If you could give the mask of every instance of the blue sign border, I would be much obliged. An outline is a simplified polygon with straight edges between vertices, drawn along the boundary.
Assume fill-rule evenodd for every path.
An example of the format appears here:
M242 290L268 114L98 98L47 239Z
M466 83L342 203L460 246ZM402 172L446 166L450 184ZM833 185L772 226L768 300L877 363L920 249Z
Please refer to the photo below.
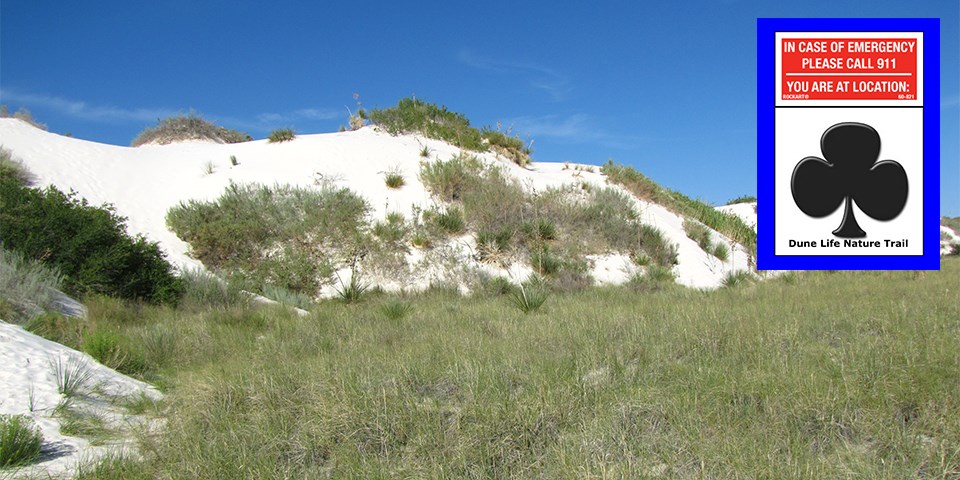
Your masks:
M757 269L765 270L939 270L940 262L939 202L940 190L940 18L757 18L757 98L758 224ZM923 129L923 182L924 187L923 210L923 255L917 256L782 256L775 255L775 197L774 193L775 125L775 86L776 32L837 32L924 32L923 69Z

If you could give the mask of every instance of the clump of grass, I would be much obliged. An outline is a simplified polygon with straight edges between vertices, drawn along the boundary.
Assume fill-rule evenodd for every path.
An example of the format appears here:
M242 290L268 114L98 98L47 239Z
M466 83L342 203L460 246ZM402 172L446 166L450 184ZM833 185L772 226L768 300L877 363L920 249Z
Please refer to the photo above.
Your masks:
M384 180L387 187L392 189L396 189L400 188L405 185L406 181L398 166L388 171L385 174Z
M541 308L549 297L549 291L540 286L535 286L531 285L527 286L522 285L517 288L512 290L508 295L511 304L524 313L531 313Z
M399 101L396 107L370 110L369 117L372 122L380 126L393 135L405 133L419 133L427 137L440 140L464 148L476 151L486 151L480 131L470 126L469 120L462 114L450 111L445 107L414 98L404 98Z
M457 207L449 207L442 211L432 210L425 212L427 220L433 222L440 230L446 234L460 234L465 230L466 226L463 216L463 210Z
M158 125L145 129L131 142L131 146L135 147L151 143L162 145L183 141L194 140L206 140L218 143L239 143L253 140L251 136L245 133L215 125L194 113L186 115L177 116L159 120Z
M294 291L278 286L267 284L262 287L262 295L283 305L308 310L313 307L313 300L308 296L303 293Z
M179 276L184 287L184 293L183 302L190 306L210 308L224 308L244 303L248 298L241 289L209 272L199 268L185 268Z
M339 279L339 284L336 290L338 296L343 303L351 304L359 302L364 296L370 288L370 285L362 280L360 275L357 271L353 271L350 278L350 281L345 283L342 279Z
M726 244L722 242L717 242L714 246L712 252L710 252L712 255L721 261L726 261L729 256L729 250Z
M379 312L386 318L390 320L399 320L405 318L412 309L412 304L398 300L392 300L382 305Z
M398 244L403 241L407 234L408 230L405 219L402 213L396 212L391 212L386 215L384 220L375 222L372 231L373 234L382 241L388 244Z
M35 119L30 111L24 107L20 107L17 111L11 114L7 105L0 105L0 118L14 118L25 122L36 128L46 131L47 129L47 125L40 122Z
M21 161L13 156L12 151L0 145L0 180L7 179L13 179L14 182L24 186L32 186L36 181L36 177L25 167Z
M429 158L430 154L430 149L425 145L423 145L420 151L420 157L425 158Z
M294 140L296 138L296 134L293 129L287 128L280 128L272 131L268 137L268 143L280 143Z
M19 415L0 415L0 468L18 467L29 464L40 457L43 438L40 432L27 417Z
M498 231L481 231L477 233L476 241L477 243L477 256L480 261L497 261L502 259L504 255L510 250L513 236L513 232L508 230L502 230Z
M208 160L204 165L203 170L204 174L209 175L214 173L216 169L215 164L211 161Z
M692 199L680 193L661 186L631 167L618 165L611 160L601 167L601 172L606 175L610 181L623 186L642 199L660 204L674 212L686 217L690 217L723 234L752 251L756 250L756 233L737 216L719 211L701 201Z
M82 344L82 350L102 364L119 372L127 374L141 374L146 370L145 360L142 354L131 347L129 340L113 329L107 328L95 328L85 335Z
M87 383L91 380L93 373L91 366L84 360L69 359L65 360L62 356L58 356L51 360L51 366L55 375L58 392L68 398L74 397L78 394L83 393L88 387Z
M455 201L460 199L468 181L477 175L481 168L479 161L473 156L462 154L445 161L438 160L431 162L422 162L419 177L421 181L432 194L445 201Z
M757 202L757 197L750 195L743 195L732 199L728 201L725 205L732 205L742 203L753 203Z
M498 130L492 130L488 128L484 128L481 132L482 139L489 148L495 152L506 157L519 166L525 166L530 163L530 156L533 150L527 145L517 136L512 136L508 133L504 133Z
M232 166L237 166L239 163L236 156L235 155L231 155L230 158L230 162Z
M721 282L721 285L725 288L734 288L743 286L755 282L755 278L749 271L743 270L736 270L728 273Z
M57 271L39 262L28 259L24 255L5 249L0 243L0 298L8 307L0 313L0 319L13 323L22 323L52 306L56 291L62 283L62 278Z

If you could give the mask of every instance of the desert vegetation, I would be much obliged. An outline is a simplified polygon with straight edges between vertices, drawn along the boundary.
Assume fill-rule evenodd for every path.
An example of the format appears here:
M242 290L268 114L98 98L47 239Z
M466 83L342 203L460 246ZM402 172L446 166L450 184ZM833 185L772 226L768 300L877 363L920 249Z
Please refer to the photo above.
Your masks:
M281 143L291 141L296 138L296 134L294 130L289 128L280 128L272 131L268 137L268 143Z
M3 175L0 180L0 246L29 260L42 262L48 270L59 272L64 290L75 295L98 293L162 303L175 303L180 295L180 285L159 247L141 236L131 237L126 232L125 219L117 214L111 206L93 206L73 192L66 194L52 186L42 189L28 187L18 175ZM27 273L29 279L37 276L51 278L50 275ZM34 267L25 266L18 270L39 271ZM12 264L28 265L22 261L13 259Z
M159 120L157 125L145 129L132 140L131 146L135 147L147 144L155 144L164 145L176 142L192 140L205 140L220 143L239 143L253 140L251 136L245 133L215 125L194 113L172 117Z
M659 204L682 216L694 219L700 222L755 252L756 246L756 233L739 218L735 215L722 212L701 201L692 199L679 192L663 187L631 167L615 164L612 160L601 167L601 172L606 175L609 180L626 188L636 196L644 200Z
M47 125L36 120L30 111L23 107L20 108L11 114L8 106L4 104L0 104L0 118L13 118L18 119L42 130L47 130Z
M396 107L372 110L367 114L372 122L394 135L404 133L417 133L430 138L441 140L464 149L480 152L493 151L506 157L522 167L529 162L532 151L520 138L501 131L487 128L479 129L472 127L466 116L417 98L404 98L399 101ZM421 155L425 157L429 154L429 150L424 146Z
M242 304L226 308L183 303L175 309L98 297L83 329L67 318L48 322L47 336L67 344L84 344L95 331L113 331L147 354L142 377L167 387L167 424L159 434L140 436L142 459L111 457L83 468L88 478L188 477L211 471L224 478L438 476L454 478L652 476L671 478L730 477L821 478L855 475L872 478L955 477L960 471L960 406L953 395L960 370L955 322L960 312L944 292L953 290L960 260L945 257L941 270L919 278L911 272L810 272L708 292L680 288L607 287L572 293L553 293L545 303L525 314L514 305L517 295L489 293L462 299L441 288L412 298L369 292L358 302L326 301L315 305L307 318L283 308ZM874 298L852 310L849 298Z

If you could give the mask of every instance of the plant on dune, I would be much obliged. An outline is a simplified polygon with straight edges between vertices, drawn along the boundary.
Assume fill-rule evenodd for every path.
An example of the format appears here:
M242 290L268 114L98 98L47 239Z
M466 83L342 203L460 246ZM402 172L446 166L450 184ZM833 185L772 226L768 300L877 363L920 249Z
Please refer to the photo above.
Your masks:
M369 206L363 198L346 188L339 188L328 182L322 182L316 189L283 185L268 186L231 184L219 198L213 201L189 201L172 208L167 215L167 224L179 237L190 244L192 255L210 268L243 278L256 290L268 283L313 297L321 284L329 279L339 261L347 261L342 239L364 237Z
M245 133L225 128L214 124L191 112L190 114L171 117L159 120L156 126L146 128L132 140L131 146L135 147L152 143L163 145L181 141L194 140L208 140L220 143L239 143L253 140L251 136Z
M721 282L722 287L727 288L734 288L746 285L754 282L756 279L749 271L743 270L736 270L738 271L729 272Z
M668 189L661 186L631 167L619 165L610 160L601 167L601 173L607 176L608 180L624 187L643 200L659 204L680 215L693 218L751 250L755 252L756 244L756 232L735 215L719 211L701 201L692 199L679 192Z
M287 128L280 128L272 131L268 137L268 143L280 143L294 140L296 138L296 134L293 129Z
M39 430L33 426L28 417L20 415L0 415L0 468L16 467L26 465L40 457L43 439Z
M29 186L35 184L36 177L25 167L21 161L15 158L10 150L0 145L0 179L10 179L24 186Z
M753 203L757 202L757 197L750 195L743 195L732 199L728 201L725 205L731 205L743 203Z
M31 112L24 107L19 108L15 113L11 114L7 105L0 105L0 118L14 118L25 122L35 127L45 131L47 130L47 125L39 122L32 116Z
M0 319L12 323L21 323L52 306L56 289L60 287L62 279L58 272L40 262L32 260L17 252L7 250L0 243L0 300L9 305L9 313L0 312Z
M385 184L388 188L397 189L405 185L406 181L399 167L394 167L387 171L384 178Z
M6 248L16 251L28 258L38 259L51 268L57 269L62 274L64 290L73 295L98 293L133 299L141 299L156 303L174 304L178 301L182 288L157 243L148 241L142 236L131 237L126 231L125 218L118 215L112 206L93 207L73 192L65 194L51 186L43 190L24 187L16 182L0 178L0 240Z
M721 261L727 261L729 254L729 250L726 244L722 242L717 242L714 247L711 254L715 257Z
M84 360L71 358L69 357L65 360L62 356L58 355L55 359L51 359L50 365L55 375L58 392L68 398L74 397L78 394L83 393L87 388L87 383L93 378L93 372L90 365Z
M525 166L529 164L532 151L531 147L527 145L517 136L511 136L509 128L506 133L496 130L492 130L488 128L481 129L481 137L491 150L508 158L519 166Z
M420 157L425 158L429 158L430 153L430 149L425 145L423 145L420 151Z
M350 129L355 131L360 129L364 126L367 115L360 102L358 93L354 93L353 96L357 106L357 112L349 114L348 122L350 126Z

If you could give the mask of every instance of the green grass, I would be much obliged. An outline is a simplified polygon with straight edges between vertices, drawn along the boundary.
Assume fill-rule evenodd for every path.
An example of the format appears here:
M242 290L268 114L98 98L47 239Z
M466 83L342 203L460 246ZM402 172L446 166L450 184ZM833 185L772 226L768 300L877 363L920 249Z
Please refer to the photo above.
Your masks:
M41 454L42 435L27 417L18 415L0 415L0 469L26 465L36 460Z
M398 168L395 168L390 170L385 173L384 178L385 185L389 188L394 189L398 189L402 187L407 183L402 173Z
M272 131L268 137L268 143L280 143L294 140L296 138L296 134L293 129L287 128L280 128Z
M12 178L15 182L25 186L30 186L35 183L36 177L23 165L22 161L14 157L12 151L0 145L0 179L8 178Z
M415 98L404 98L394 107L372 110L369 114L370 120L393 135L415 133L431 138L441 140L464 149L479 152L493 151L506 157L520 166L525 166L530 162L531 148L522 141L519 137L488 128L480 129L471 126L469 120L462 114L448 110L446 106L441 106ZM425 145L419 154L426 159L429 155L429 150Z
M676 287L638 292L629 288L596 288L576 293L553 294L536 314L526 315L504 297L455 298L442 290L402 300L411 306L402 322L384 321L383 302L323 302L305 319L278 308L244 307L232 310L185 311L147 305L136 306L139 321L106 320L128 335L162 324L183 343L160 369L169 385L167 423L162 433L141 437L142 462L102 466L108 479L112 470L138 472L138 477L297 478L643 478L956 478L960 471L960 356L960 312L955 294L960 259L948 258L939 272L811 272L794 274L741 288L704 292Z
M682 216L693 218L751 250L756 251L756 233L737 216L719 211L704 202L692 199L681 193L662 187L641 173L628 166L617 165L612 160L601 167L601 172L607 176L609 180L626 188L639 198L659 204Z
M146 128L131 142L131 146L135 147L149 143L155 143L163 145L175 142L189 140L210 140L220 143L239 143L253 140L251 136L245 133L218 126L193 113L186 115L181 115L160 120L156 126Z
M56 289L60 287L62 281L61 277L57 271L39 262L31 260L19 253L7 250L0 243L0 319L9 323L23 324L32 317L51 307Z
M757 197L750 195L743 195L732 199L728 201L725 205L732 205L742 203L753 203L757 202Z

